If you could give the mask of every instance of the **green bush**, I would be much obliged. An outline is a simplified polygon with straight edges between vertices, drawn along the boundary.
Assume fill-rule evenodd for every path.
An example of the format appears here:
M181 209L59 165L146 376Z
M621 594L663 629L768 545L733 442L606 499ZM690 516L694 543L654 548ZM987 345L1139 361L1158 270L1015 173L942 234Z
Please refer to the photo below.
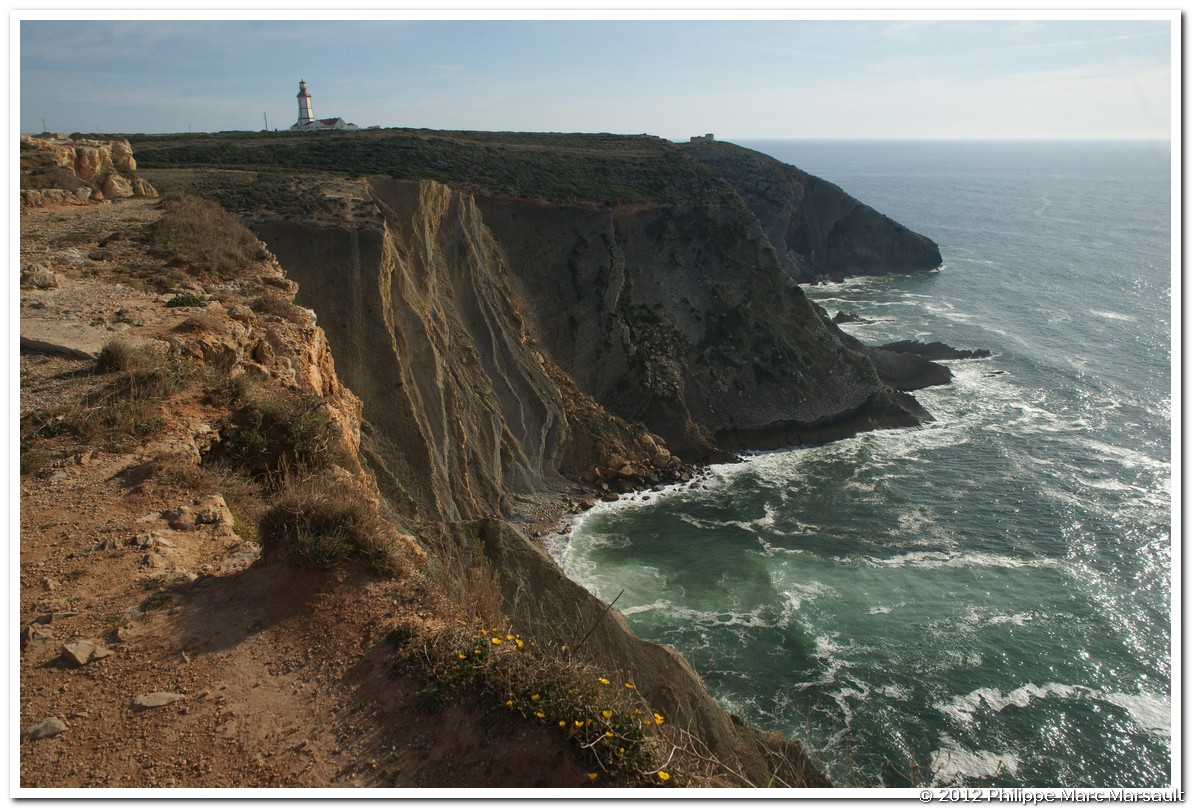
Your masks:
M203 299L192 293L181 293L176 295L166 302L166 307L206 307L207 303Z

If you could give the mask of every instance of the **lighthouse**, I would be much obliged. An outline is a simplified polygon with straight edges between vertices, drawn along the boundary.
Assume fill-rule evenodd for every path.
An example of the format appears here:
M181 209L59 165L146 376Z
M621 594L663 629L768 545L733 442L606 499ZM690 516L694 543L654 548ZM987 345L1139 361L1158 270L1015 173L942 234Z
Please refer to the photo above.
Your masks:
M303 79L299 81L299 92L297 96L299 107L299 114L297 122L290 127L290 131L303 131L333 129L354 131L360 129L357 125L349 123L338 117L334 118L315 119L313 115L311 96Z
M297 96L299 107L299 114L296 128L305 128L310 126L314 121L311 98L305 80L300 80L299 87L299 92Z

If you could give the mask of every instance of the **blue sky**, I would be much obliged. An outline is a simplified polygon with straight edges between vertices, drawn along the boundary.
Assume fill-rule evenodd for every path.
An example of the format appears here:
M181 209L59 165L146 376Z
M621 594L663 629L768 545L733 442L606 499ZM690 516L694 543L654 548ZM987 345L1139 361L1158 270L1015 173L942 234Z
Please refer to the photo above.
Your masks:
M72 132L155 132L251 129L288 127L297 119L297 81L307 80L317 117L341 116L360 125L492 130L644 132L677 139L708 131L726 137L1169 137L1172 132L1170 21L787 20L783 21L407 21L21 20L19 24L20 130Z

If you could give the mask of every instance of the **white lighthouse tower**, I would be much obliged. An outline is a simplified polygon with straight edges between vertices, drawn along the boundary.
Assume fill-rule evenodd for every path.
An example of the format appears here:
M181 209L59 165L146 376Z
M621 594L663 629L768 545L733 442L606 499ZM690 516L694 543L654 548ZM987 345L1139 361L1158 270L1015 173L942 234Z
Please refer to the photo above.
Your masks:
M297 123L295 128L305 128L311 126L314 121L311 98L305 80L300 80L299 87L299 92L297 96L299 107L299 114Z

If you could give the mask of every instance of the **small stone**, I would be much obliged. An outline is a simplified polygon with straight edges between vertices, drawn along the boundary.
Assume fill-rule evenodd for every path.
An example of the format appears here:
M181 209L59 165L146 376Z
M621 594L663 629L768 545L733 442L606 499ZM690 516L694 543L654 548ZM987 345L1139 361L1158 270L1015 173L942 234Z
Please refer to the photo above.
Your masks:
M52 640L54 636L51 628L36 623L32 623L25 626L22 630L21 637L23 642L27 643L37 641L45 641Z
M75 665L80 667L115 654L96 640L85 639L76 641L65 645L62 650L62 657Z
M40 723L22 732L21 737L21 742L30 741L34 741L55 736L65 731L68 727L64 721L55 716L51 716Z
M139 695L134 698L131 703L131 707L137 711L144 711L162 707L169 705L184 699L185 695L169 692L155 692L147 694Z

